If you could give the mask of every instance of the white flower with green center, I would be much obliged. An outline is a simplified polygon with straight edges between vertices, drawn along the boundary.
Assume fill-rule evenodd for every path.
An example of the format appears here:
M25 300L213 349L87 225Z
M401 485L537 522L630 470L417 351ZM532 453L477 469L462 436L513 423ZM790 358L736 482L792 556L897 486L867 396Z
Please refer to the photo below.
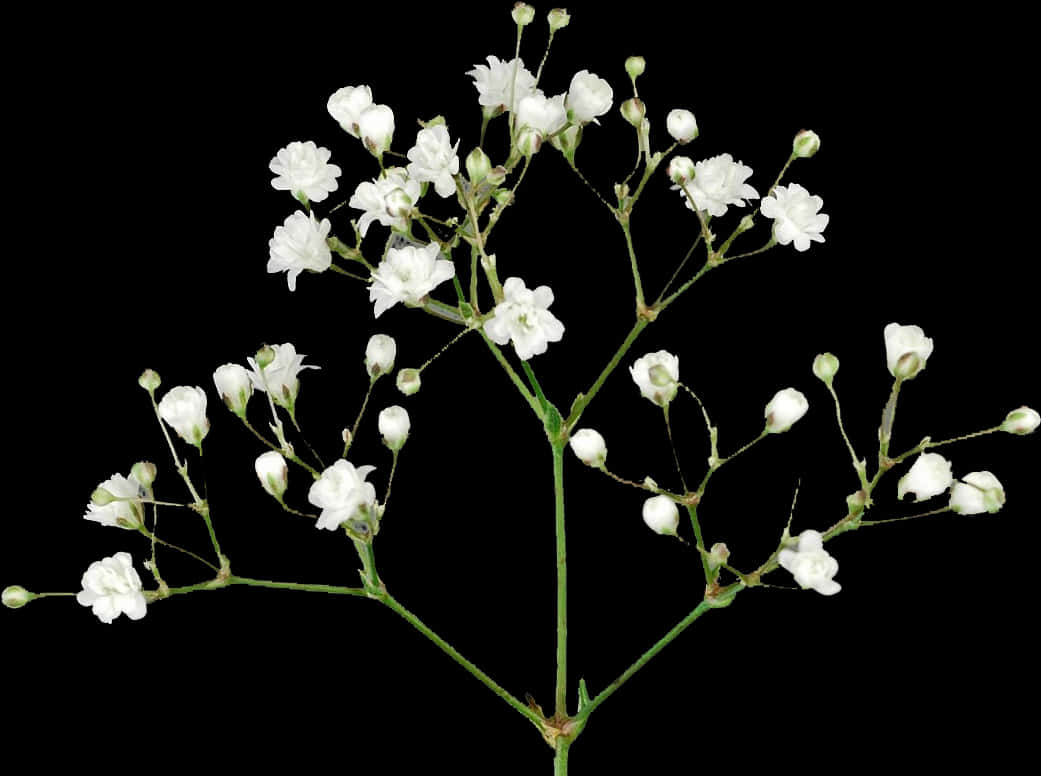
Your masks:
M360 182L348 203L350 207L364 211L358 221L359 232L364 238L371 223L376 221L385 226L401 231L406 228L407 218L401 207L404 196L413 205L419 200L421 188L419 180L410 179L403 168L388 168L380 177L370 182ZM388 200L394 203L394 207L388 207Z
M902 379L911 379L924 369L927 361L933 350L933 340L925 336L924 329L915 325L904 326L897 323L889 323L884 330L884 337L888 368L891 374Z
M949 508L956 513L966 515L989 513L994 513L1000 510L1005 501L1005 492L999 480L989 471L967 473L960 481L956 481L951 485Z
M293 196L302 201L320 202L326 199L330 193L338 189L337 177L341 174L341 170L337 165L328 164L331 154L329 150L318 146L312 141L292 142L278 151L269 164L269 168L276 176L272 181L272 186L277 190L289 190Z
M519 358L525 360L547 351L548 343L561 341L565 327L548 309L554 299L552 290L547 286L540 286L533 290L527 289L523 280L515 276L506 280L503 286L504 300L495 307L493 317L484 323L484 330L492 341L500 345L512 342Z
M821 233L829 223L829 216L819 212L823 204L822 197L809 194L807 190L798 184L793 183L788 186L778 186L761 202L761 211L765 217L774 219L773 235L779 244L786 245L793 243L796 250L801 252L808 250L811 242L825 242Z
M664 350L653 353L649 353L638 359L630 368L630 375L640 390L642 396L663 407L667 406L676 395L679 382L678 357Z

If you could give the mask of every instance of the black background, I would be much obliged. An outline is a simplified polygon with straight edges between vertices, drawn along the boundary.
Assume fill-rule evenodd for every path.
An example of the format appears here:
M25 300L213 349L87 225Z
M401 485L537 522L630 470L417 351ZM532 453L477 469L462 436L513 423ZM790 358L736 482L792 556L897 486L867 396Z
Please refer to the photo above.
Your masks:
M147 366L161 372L165 386L202 385L211 396L205 470L217 532L239 575L349 585L357 583L350 543L280 511L256 484L251 463L261 449L214 397L211 372L267 343L292 342L323 370L303 372L298 414L311 442L332 459L364 393L363 345L378 330L398 338L398 367L419 365L456 333L451 325L397 306L375 322L362 284L330 274L301 276L295 294L265 269L268 239L295 204L270 186L269 159L291 140L315 140L345 172L321 214L378 172L373 159L326 114L325 99L340 86L365 83L396 112L395 150L411 147L418 119L443 114L464 158L476 142L480 116L468 68L514 50L508 7L431 6L413 10L296 11L34 19L21 28L58 66L43 71L25 59L6 66L9 99L21 119L10 131L6 330L7 498L0 584L74 591L89 562L125 549L141 573L146 541L80 519L92 488L142 458L158 463L157 498L185 498L136 377ZM693 109L702 135L683 151L697 160L728 151L756 171L750 182L765 194L799 128L817 130L823 150L787 176L825 199L827 242L801 254L788 247L721 268L644 333L625 362L662 347L679 355L681 376L707 403L726 455L760 431L764 403L784 386L803 390L812 410L790 433L770 439L718 473L702 509L707 541L727 541L736 566L751 569L773 548L801 478L793 531L833 524L856 484L825 391L809 370L818 351L836 352L848 431L869 462L888 383L881 332L889 321L921 325L937 345L926 370L901 396L893 449L993 426L1014 406L1038 403L1032 196L1037 167L1025 97L1032 82L1013 22L1000 15L912 19L883 11L832 19L795 5L776 15L711 16L643 2L631 12L572 8L573 23L557 37L541 86L555 95L583 68L610 80L617 104L629 94L623 58L640 52L649 64L640 82L656 149L668 146L664 117L673 106ZM1005 484L1009 503L998 516L941 517L870 529L835 540L840 595L762 589L701 620L602 707L572 751L572 773L590 773L639 756L650 766L746 768L818 757L939 764L979 755L997 766L1025 745L1018 703L1038 689L1029 641L1038 440L998 435L943 449L957 475L988 468ZM238 588L155 603L144 620L104 626L71 600L44 600L2 617L5 731L43 765L74 753L82 761L108 762L114 752L178 764L336 763L394 773L417 765L463 773L547 773L551 754L530 726L389 611L367 600ZM404 403L414 422L377 547L381 574L396 597L512 692L553 705L555 576L550 454L540 429L477 337L465 339L424 373L421 393L406 399L381 381L351 459L376 466L380 492L390 463L374 426L380 407ZM566 459L572 679L598 692L700 600L699 565L692 549L651 533L638 517L643 496L577 464ZM632 324L632 287L620 229L550 148L543 150L492 240L502 276L553 286L566 337L531 362L561 409L590 384ZM606 435L613 471L676 486L660 415L620 369L581 420ZM654 297L695 235L697 225L659 172L632 222L645 285ZM614 111L587 131L577 161L605 195L633 164L633 134ZM679 452L690 480L700 479L708 448L698 408L681 397L672 408ZM165 510L159 534L207 553L200 520ZM166 552L159 561L171 585L200 580L199 569ZM879 489L876 519L919 511L895 502L895 475ZM542 7L521 54L534 70L546 39ZM291 471L290 503L306 507L306 474ZM490 125L488 152L502 162L503 118ZM365 252L376 255L386 230L374 225ZM430 195L430 211L450 216L454 203ZM333 232L347 235L347 207L333 215ZM264 425L258 397L250 417Z

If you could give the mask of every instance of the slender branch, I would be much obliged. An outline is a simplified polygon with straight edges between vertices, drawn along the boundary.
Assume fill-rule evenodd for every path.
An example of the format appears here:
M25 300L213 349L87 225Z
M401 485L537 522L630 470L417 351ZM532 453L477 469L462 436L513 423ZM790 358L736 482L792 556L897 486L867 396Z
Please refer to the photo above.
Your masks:
M525 400L533 410L539 419L542 420L544 416L543 410L537 399L535 398L505 357L501 350L487 335L482 327L479 331L483 339L495 357L503 367L510 379L518 389Z
M566 701L567 687L567 645L568 641L567 614L567 573L563 473L563 451L564 443L558 440L552 440L555 512L557 585L557 613L555 711L557 718L567 717Z
M611 359L587 391L578 395L572 405L571 410L565 423L567 429L573 429L588 405L600 390L606 380L618 365L642 331L650 322L649 318L641 317L637 321Z
M627 249L630 261L636 297L637 309L641 309L645 306L645 302L643 290L629 224L627 215L623 218L620 213L619 221L624 233L626 241Z
M376 382L377 377L371 377L360 410L352 426L348 437L345 441L344 449L341 457L346 458L356 436L357 432L371 396L373 388Z

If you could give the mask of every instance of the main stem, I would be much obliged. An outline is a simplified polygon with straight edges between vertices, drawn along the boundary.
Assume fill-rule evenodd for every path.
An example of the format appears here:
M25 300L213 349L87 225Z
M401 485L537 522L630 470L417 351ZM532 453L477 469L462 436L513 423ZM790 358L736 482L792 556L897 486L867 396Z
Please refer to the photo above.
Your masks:
M556 651L557 666L555 692L555 713L559 719L567 716L566 704L567 684L567 574L563 474L563 449L566 442L556 439L551 441L553 456L556 540L557 590L557 628ZM566 749L564 754L566 771Z

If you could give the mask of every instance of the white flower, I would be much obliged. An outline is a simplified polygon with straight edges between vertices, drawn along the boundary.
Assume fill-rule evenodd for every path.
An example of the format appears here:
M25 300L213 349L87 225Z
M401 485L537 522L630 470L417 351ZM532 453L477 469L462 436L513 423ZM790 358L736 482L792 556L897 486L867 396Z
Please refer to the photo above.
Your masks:
M606 443L602 435L595 430L586 428L578 431L570 435L569 444L576 456L584 463L591 466L599 467L605 464L607 452Z
M673 139L682 144L686 144L696 138L698 134L698 129L695 117L689 110L683 109L672 109L667 116L666 124L668 133Z
M316 525L321 529L334 530L346 521L358 518L363 519L375 508L376 495L374 486L364 480L376 468L370 465L355 467L343 458L324 471L321 476L310 488L308 498L310 503L322 509Z
M279 451L271 450L260 455L255 461L255 471L264 490L277 499L281 500L288 483L288 465Z
M358 185L349 202L350 207L364 211L358 222L359 233L364 237L371 223L377 219L382 225L402 230L406 229L406 218L400 212L400 195L394 192L403 192L414 204L420 199L420 185L419 181L408 178L403 168L388 168L380 177L371 182L363 182ZM388 208L388 197L395 200L396 207Z
M802 589L811 588L824 595L832 595L840 591L841 586L833 579L838 570L837 561L824 549L821 534L813 530L807 530L800 533L796 550L782 549L778 556L778 564L791 573Z
M927 361L933 350L933 342L931 338L925 337L923 329L916 325L906 326L891 322L884 328L884 336L888 369L893 376L903 379L911 379L925 367Z
M898 482L898 498L902 499L906 493L910 492L915 495L915 501L926 500L942 493L950 487L953 481L950 462L937 453L922 453L915 461L911 468Z
M699 210L707 211L711 216L723 216L730 205L745 206L744 200L758 198L758 194L752 186L744 182L752 173L752 169L739 162L735 162L729 153L696 162L694 179L682 186L672 186L673 191L685 188ZM689 198L684 194L687 207L693 209Z
M245 412L248 401L253 392L253 384L247 370L239 364L228 363L215 370L213 377L215 386L224 403L237 415L241 415Z
M613 101L613 90L607 81L583 69L573 76L565 101L565 105L571 122L578 123L596 122L596 118L609 111Z
M382 410L378 417L378 428L387 447L394 451L400 450L407 439L410 428L410 419L408 413L403 407L395 405Z
M84 518L104 525L136 530L144 524L140 501L146 494L141 484L132 472L129 478L116 474L100 484L98 490L104 491L112 497L107 503L100 505L93 501L88 504Z
M642 396L663 407L667 406L676 395L679 381L678 358L667 351L662 350L654 353L649 353L638 359L630 368L631 377L639 388Z
M955 481L951 487L949 507L954 512L966 515L986 513L994 513L1000 510L1005 501L1005 493L999 480L989 471L968 473L959 481Z
M765 408L764 415L766 419L766 432L771 433L780 433L786 431L805 414L808 409L808 402L805 396L799 391L793 388L788 388L777 392Z
M421 182L433 182L436 193L444 199L456 193L454 177L459 171L459 159L457 153L459 140L453 148L446 125L441 124L422 129L417 134L416 145L407 152L407 157L410 161L406 168L411 179Z
M518 104L517 115L517 127L529 127L544 136L552 134L563 127L567 122L567 118L563 94L548 99L540 91L523 98Z
M398 302L416 305L439 284L453 277L455 273L454 265L450 261L438 258L440 249L437 243L431 243L421 248L410 246L389 249L386 257L373 273L369 296L374 305L374 314L377 318L384 312Z
M269 259L267 265L267 273L286 271L289 290L295 292L297 276L303 271L322 272L331 267L332 255L326 241L332 225L329 220L323 218L320 223L316 220L313 212L308 214L298 211L286 218L282 226L276 227L273 238L269 242Z
M472 76L479 95L479 104L493 110L513 110L523 98L535 92L535 78L524 66L519 58L504 63L494 56L487 56L488 65L475 65L474 69L465 74Z
M825 242L821 233L829 223L829 216L819 212L823 204L822 198L811 194L797 183L786 186L776 186L771 194L764 198L761 203L761 211L765 217L774 219L773 235L779 244L786 245L794 242L794 246L797 251L806 251L812 242Z
M1024 406L1008 413L1000 427L1004 432L1020 435L1024 435L1032 433L1041 425L1041 415L1036 411L1031 408Z
M298 373L304 369L319 369L318 365L302 365L305 355L297 353L292 343L270 346L275 355L272 361L261 370L252 356L246 359L252 369L249 376L255 388L262 392L270 393L272 401L292 411L299 389Z
M327 103L327 109L330 115L339 123L342 128L354 137L359 137L359 128L358 124L361 113L372 104L372 96L370 87L366 85L355 87L349 86L339 89L330 97Z
M374 334L368 341L365 353L365 364L367 372L371 378L390 373L393 369L396 352L396 341L391 337L384 334Z
M158 409L160 416L181 438L190 443L199 445L209 430L209 423L205 415L207 399L204 391L201 387L178 386L169 390L159 402Z
M668 497L664 495L657 495L646 500L642 509L643 520L655 533L675 536L678 527L679 513L676 504Z
M503 285L504 300L495 307L493 318L485 322L484 329L488 336L500 346L512 341L518 357L523 361L547 351L548 343L561 341L565 327L548 309L554 298L552 290L547 286L540 286L532 290L527 289L523 280L510 276Z
M373 104L363 110L358 118L359 135L368 149L378 156L390 147L395 126L393 111L389 106Z
M103 622L108 624L121 614L125 614L132 620L139 620L146 615L146 600L143 594L141 580L133 566L130 553L121 552L114 555L92 563L81 579L83 590L76 595L77 602L84 606L91 606L94 614Z
M269 169L277 175L272 181L272 186L277 190L287 190L298 199L304 198L313 202L320 202L326 199L330 192L337 190L338 186L337 178L341 173L341 169L335 165L327 164L332 154L327 148L319 147L312 141L305 142L291 142L284 148L280 149L269 164Z

